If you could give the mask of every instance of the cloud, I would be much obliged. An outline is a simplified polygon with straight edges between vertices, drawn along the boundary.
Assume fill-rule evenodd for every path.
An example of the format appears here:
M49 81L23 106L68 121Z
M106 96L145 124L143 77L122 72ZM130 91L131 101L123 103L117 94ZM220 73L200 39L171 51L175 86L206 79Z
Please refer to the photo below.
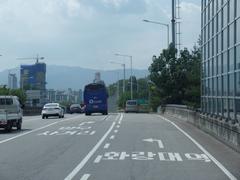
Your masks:
M61 65L72 64L76 66L90 67L99 69L99 67L113 67L106 62L114 58L114 53L118 52L130 54L134 56L134 68L147 68L151 61L152 54L158 55L162 48L166 48L166 31L165 27L142 22L142 19L148 19L170 24L171 12L171 2L164 0L39 0L35 1L31 0L0 0L0 39L0 54L4 54L0 62L0 69L13 66L11 64L20 64L15 59L18 57L26 57L38 54L46 57L46 62L50 64L57 64ZM191 47L197 39L200 32L200 18L199 5L192 0L183 0L181 4L182 16L182 38L184 46Z
M111 5L117 8L118 8L124 4L128 3L130 1L128 0L102 0L102 2L106 5Z

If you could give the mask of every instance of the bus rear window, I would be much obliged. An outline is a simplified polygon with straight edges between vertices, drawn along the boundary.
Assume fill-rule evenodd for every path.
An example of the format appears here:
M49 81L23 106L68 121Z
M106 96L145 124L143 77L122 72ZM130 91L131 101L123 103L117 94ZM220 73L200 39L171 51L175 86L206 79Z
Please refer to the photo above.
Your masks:
M127 105L137 105L137 102L135 101L129 101L128 100Z
M95 85L92 84L87 86L86 86L85 90L86 88L86 90L95 91L102 89L106 88L105 87L104 85L98 84L93 84Z

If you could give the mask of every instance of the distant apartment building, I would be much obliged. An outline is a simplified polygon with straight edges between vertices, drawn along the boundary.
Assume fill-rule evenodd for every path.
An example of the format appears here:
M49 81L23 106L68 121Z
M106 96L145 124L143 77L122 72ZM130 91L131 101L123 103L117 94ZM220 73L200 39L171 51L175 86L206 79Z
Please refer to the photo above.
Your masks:
M16 74L13 74L9 73L8 76L8 88L11 89L17 89L17 78Z
M101 73L100 72L96 72L95 75L95 79L94 77L93 83L105 84L104 81L101 80Z
M27 101L26 105L29 106L35 106L39 107L43 106L46 102L47 101L46 94L46 65L47 64L43 63L36 62L35 64L31 65L21 65L20 72L20 88L26 91L27 97Z
M79 91L75 91L70 88L66 91L64 90L60 90L48 89L47 92L47 101L50 102L56 102L61 103L65 102L74 103L78 103L78 104L82 103L82 90L80 89Z
M229 120L234 123L240 121L240 0L202 0L201 20L202 48L202 52L203 56L202 61L202 97L201 95L202 102L201 106L203 112L226 120Z

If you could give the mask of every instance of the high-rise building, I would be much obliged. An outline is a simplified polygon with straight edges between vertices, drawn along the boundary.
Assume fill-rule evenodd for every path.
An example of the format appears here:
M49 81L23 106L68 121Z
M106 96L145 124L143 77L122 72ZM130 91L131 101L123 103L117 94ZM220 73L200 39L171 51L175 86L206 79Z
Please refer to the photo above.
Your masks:
M101 80L101 73L100 72L96 72L95 75L95 79L93 81L94 83L105 84L104 81Z
M202 64L202 111L210 115L213 115L222 119L229 120L234 123L240 121L240 0L202 0L202 8L201 12L202 20L201 26L202 42L202 55L203 53Z
M46 88L46 64L44 63L38 63L38 62L32 65L21 65L20 76L21 74L20 86L22 89L27 90L45 90Z
M17 89L17 79L16 74L13 74L9 73L8 76L8 88L11 89Z
M20 87L24 90L26 91L27 97L26 105L31 106L41 107L42 106L47 102L46 85L46 65L47 64L43 63L36 62L35 64L31 65L21 65L20 72Z

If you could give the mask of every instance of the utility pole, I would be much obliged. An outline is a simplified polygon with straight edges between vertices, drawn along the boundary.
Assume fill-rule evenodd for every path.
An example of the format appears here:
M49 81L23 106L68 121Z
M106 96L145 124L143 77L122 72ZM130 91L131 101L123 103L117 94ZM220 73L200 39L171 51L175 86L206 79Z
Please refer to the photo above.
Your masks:
M126 57L129 58L130 62L131 70L131 75L130 79L131 83L131 101L133 98L133 69L132 64L133 64L132 60L133 62L132 57L133 56L129 55L116 53L115 55L118 56ZM124 93L125 91L125 63L124 66L124 87L123 85L124 89Z
M176 5L175 4L175 0L172 0L172 21L171 19L172 25L172 42L174 47L176 47L176 41L175 43L176 38L175 37L176 31L175 22L176 24L175 15L175 9Z

